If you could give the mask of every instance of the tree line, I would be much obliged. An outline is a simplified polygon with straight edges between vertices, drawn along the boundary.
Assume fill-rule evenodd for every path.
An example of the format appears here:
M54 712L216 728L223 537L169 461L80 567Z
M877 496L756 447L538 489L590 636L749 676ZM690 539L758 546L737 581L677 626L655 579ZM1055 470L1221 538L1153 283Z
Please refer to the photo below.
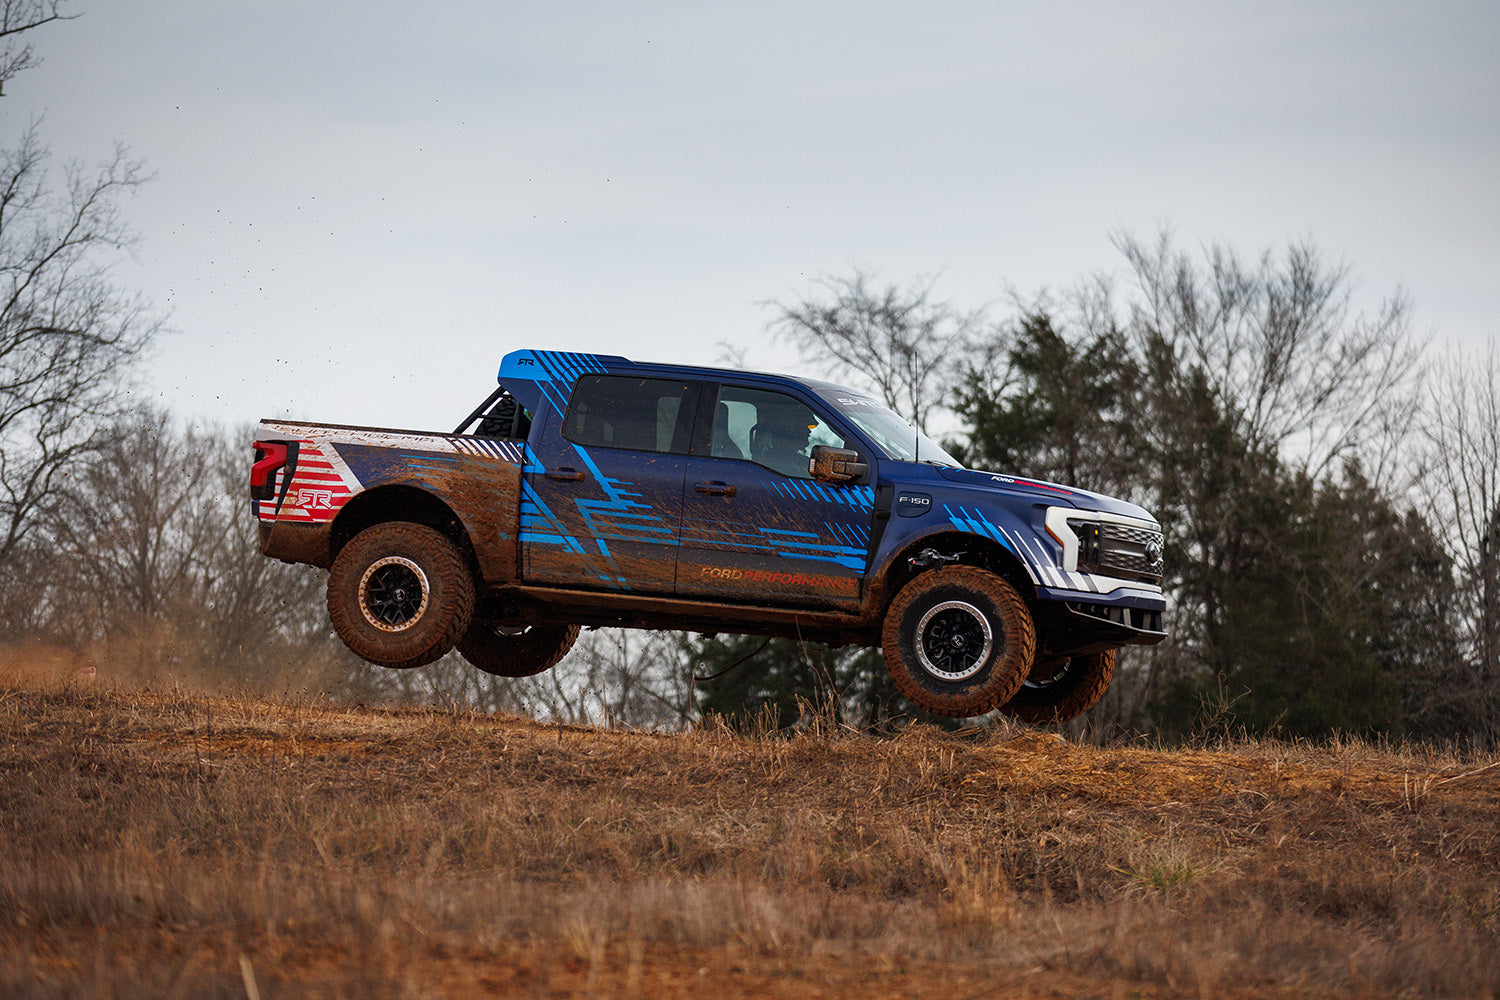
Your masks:
M968 307L940 300L934 281L886 282L867 269L820 279L800 298L771 304L770 335L798 349L809 371L857 384L945 440L966 464L1094 489L1138 502L1160 518L1166 539L1169 642L1127 652L1107 699L1074 729L1180 738L1218 728L1312 736L1340 732L1493 744L1500 735L1500 358L1435 348L1413 334L1411 307L1402 295L1359 309L1351 271L1304 242L1249 257L1218 243L1188 253L1164 235L1116 238L1123 277L1088 274L1061 292ZM163 326L149 301L112 281L111 266L134 242L122 202L149 177L122 145L96 166L54 165L35 118L0 153L0 625L7 643L75 647L119 679L324 692L355 700L418 699L630 725L679 726L712 712L756 724L790 724L812 707L854 724L879 724L914 715L889 685L878 653L781 640L596 630L560 666L543 677L510 681L476 673L454 656L416 673L375 669L345 653L326 624L320 572L263 559L245 498L251 428L193 427L143 400L144 363ZM0 86L36 62L30 33L68 16L56 0L0 0Z
M775 331L832 374L863 383L920 424L947 415L951 450L968 465L1064 482L1133 500L1158 516L1166 535L1169 641L1151 649L1128 649L1106 702L1083 725L1176 738L1215 726L1305 736L1341 732L1494 743L1500 724L1500 361L1495 354L1438 349L1412 333L1411 306L1399 293L1368 310L1355 307L1352 273L1305 241L1249 258L1221 243L1186 253L1164 232L1151 240L1117 236L1124 278L1090 274L1061 294L1011 300L997 320L935 299L931 281L883 285L867 272L825 279L802 301L776 305ZM855 710L884 711L867 697Z

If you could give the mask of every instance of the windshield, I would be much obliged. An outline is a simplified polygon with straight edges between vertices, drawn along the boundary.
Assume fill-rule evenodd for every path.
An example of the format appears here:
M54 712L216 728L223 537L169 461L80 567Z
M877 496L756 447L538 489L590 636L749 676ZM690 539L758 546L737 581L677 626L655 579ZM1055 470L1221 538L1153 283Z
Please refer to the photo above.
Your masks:
M839 412L874 441L887 457L896 460L926 462L958 468L963 467L954 457L896 413L875 399L844 390L834 390L821 393Z

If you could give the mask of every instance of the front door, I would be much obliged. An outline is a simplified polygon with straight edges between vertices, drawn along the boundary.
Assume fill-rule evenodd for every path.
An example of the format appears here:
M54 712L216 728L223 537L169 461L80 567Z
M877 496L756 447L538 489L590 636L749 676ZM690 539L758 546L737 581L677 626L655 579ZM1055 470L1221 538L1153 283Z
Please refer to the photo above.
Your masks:
M868 485L819 483L808 472L810 449L818 443L846 447L846 439L805 402L784 393L749 387L707 385L700 406L712 406L713 420L701 415L694 456L686 459L677 591L681 595L795 606L839 606L858 601L866 567L874 509L874 489Z
M694 387L686 381L606 375L579 376L560 427L544 427L538 436L541 443L523 474L520 534L525 579L528 583L669 594L673 589L687 447L693 423Z

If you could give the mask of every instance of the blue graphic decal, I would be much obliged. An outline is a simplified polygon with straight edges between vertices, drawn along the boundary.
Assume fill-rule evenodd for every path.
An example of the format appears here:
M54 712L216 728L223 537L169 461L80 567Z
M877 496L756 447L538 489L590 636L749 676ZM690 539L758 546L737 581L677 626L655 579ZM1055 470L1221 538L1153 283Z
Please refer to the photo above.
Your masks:
M1013 552L1015 548L999 526L990 521L982 512L976 509L971 513L968 508L962 506L955 508L945 504L944 509L951 523L963 531L991 538Z
M523 405L532 410L534 418L542 404L548 404L559 413L564 411L575 381L582 374L608 372L611 367L631 366L631 362L622 357L569 352L532 351L523 350L508 355L503 359L497 375L498 381L507 386Z
M832 536L844 544L828 544L819 541L817 533L719 521L697 520L684 522L683 534L696 543L722 546L727 549L773 554L780 558L829 563L863 572L867 564L868 529L855 525L835 525L825 522Z
M595 485L606 495L603 499L573 498L578 519L564 519L550 509L528 481L525 485L521 515L521 541L528 544L561 545L565 551L583 558L591 573L608 586L628 590L633 587L621 571L609 542L676 546L675 524L666 523L654 505L644 502L645 494L633 488L634 483L605 475L585 448L575 444L571 448L578 460L589 472ZM545 472L545 468L536 454L530 453L526 472ZM575 523L575 532L569 532L565 525Z
M867 486L848 486L830 487L810 480L788 479L767 484L776 495L798 500L809 500L849 505L862 510L874 511L874 488Z
M526 543L555 544L574 554L583 555L585 551L579 541L566 531L562 523L539 497L530 482L523 479L520 512L520 540Z

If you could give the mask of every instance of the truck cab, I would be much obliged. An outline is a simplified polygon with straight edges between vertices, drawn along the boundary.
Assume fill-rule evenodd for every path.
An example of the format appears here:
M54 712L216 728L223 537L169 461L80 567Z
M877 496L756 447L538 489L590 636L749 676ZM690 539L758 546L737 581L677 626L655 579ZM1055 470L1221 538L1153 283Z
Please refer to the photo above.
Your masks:
M1108 683L1118 647L1164 639L1161 528L1145 510L1123 501L1059 484L967 469L875 398L828 382L780 375L629 361L615 356L523 350L502 359L496 392L449 435L267 422L259 429L252 483L266 553L330 566L330 612L345 641L374 662L414 659L405 644L442 590L462 605L420 660L457 648L480 668L512 675L555 664L582 626L610 625L778 635L882 647L897 686L917 704L945 715L972 715L998 708L1035 721L1057 721L1093 704ZM446 540L467 578L440 588L408 549L352 544L367 532L394 523L418 525ZM348 491L301 529L285 532L306 510L273 501L299 483L298 465L275 464L288 453L315 452ZM401 580L401 596L418 595L421 613L395 630L372 611L371 580Z

